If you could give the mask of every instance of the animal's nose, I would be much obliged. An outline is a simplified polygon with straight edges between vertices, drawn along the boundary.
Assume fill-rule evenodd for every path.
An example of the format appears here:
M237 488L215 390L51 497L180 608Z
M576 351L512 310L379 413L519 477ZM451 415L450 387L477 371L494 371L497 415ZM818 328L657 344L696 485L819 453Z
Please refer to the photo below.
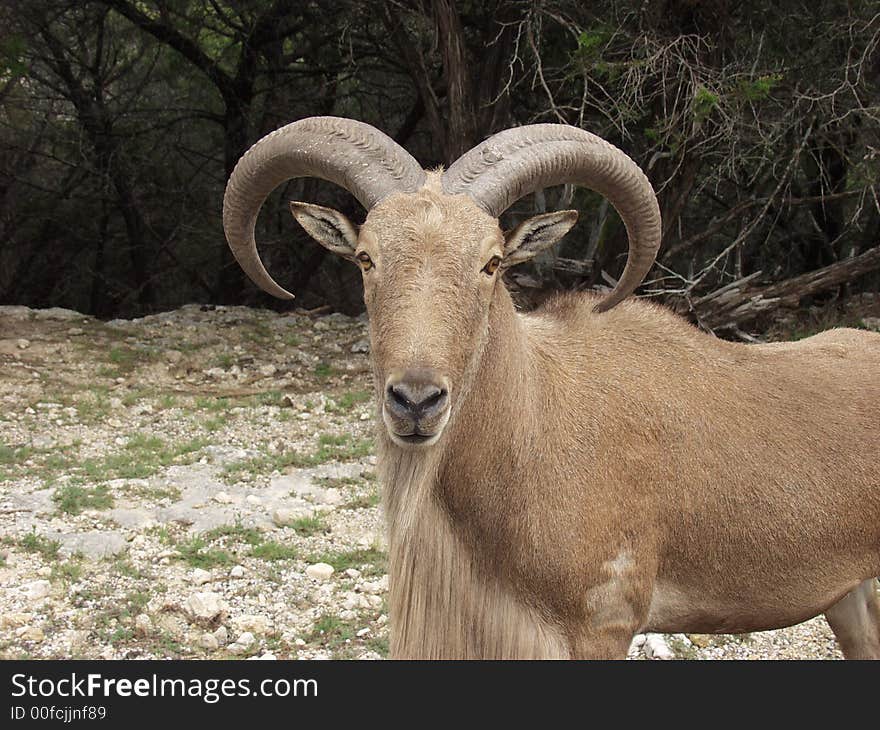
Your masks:
M397 416L418 421L441 413L446 407L448 400L448 390L437 375L431 371L415 370L402 373L396 377L389 378L386 387L386 406Z

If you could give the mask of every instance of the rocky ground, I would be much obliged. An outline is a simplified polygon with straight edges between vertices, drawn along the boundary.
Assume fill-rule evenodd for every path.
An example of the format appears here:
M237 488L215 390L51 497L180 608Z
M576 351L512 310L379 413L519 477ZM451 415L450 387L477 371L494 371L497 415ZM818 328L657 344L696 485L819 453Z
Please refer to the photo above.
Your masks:
M0 658L382 658L387 651L385 554L372 442L373 410L365 322L341 315L280 314L244 308L191 306L138 320L102 322L65 309L0 308ZM840 655L822 618L789 629L746 636L638 636L630 653L635 658L834 658Z

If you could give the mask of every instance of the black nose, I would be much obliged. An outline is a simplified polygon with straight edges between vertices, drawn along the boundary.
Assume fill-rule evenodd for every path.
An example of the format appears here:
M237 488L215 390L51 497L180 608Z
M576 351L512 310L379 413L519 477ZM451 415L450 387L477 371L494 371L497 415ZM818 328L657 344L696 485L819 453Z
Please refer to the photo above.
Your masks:
M416 420L428 418L442 411L446 406L448 394L446 388L436 382L433 378L427 377L417 371L403 374L400 379L396 379L388 383L386 404L394 413L400 417Z

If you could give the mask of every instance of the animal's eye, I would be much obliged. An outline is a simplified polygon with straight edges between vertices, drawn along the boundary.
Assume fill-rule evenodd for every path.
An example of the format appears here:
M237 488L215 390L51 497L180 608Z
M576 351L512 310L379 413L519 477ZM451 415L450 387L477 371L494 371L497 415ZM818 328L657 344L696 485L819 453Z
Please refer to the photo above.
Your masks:
M494 275L498 268L501 262L501 258L498 256L493 256L482 269L482 272L490 276Z
M360 265L363 271L369 271L373 266L373 262L369 255L365 252L361 252L356 255L356 258Z

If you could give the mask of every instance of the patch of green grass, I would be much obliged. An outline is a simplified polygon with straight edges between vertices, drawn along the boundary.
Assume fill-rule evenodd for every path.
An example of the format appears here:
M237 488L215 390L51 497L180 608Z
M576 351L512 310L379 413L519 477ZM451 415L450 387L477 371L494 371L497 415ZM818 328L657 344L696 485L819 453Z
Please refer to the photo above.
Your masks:
M254 396L254 400L261 406L276 406L281 405L281 402L284 398L284 394L279 390L267 390Z
M83 423L92 423L104 420L109 415L110 409L109 397L102 393L93 393L90 397L83 399L78 399L75 404L78 418Z
M56 489L52 498L60 512L75 515L79 514L87 509L94 509L99 510L111 508L114 504L113 498L106 485L98 485L91 487L82 486L77 484L67 484Z
M142 611L148 603L150 598L149 594L143 591L134 591L123 597L121 604L123 613L121 615L122 618L133 617Z
M109 642L127 640L133 637L133 633L125 633L131 631L123 626L129 622L145 608L149 600L149 594L142 591L135 591L126 595L120 600L114 597L107 608L98 612L95 617L95 625L99 630L99 635L105 641Z
M367 509L377 507L381 501L381 495L377 492L373 492L371 493L357 496L340 506L343 509Z
M349 435L338 435L322 434L319 438L319 449L312 455L313 463L308 466L324 463L333 460L342 461L365 457L373 453L374 445L371 439L356 439Z
M127 627L117 627L110 635L107 639L107 643L114 644L129 641L134 637L134 633L132 629Z
M179 658L183 651L182 647L178 640L172 635L165 631L160 631L155 634L152 643L153 652L161 656L167 656L173 658Z
M264 344L272 338L272 330L267 324L261 321L254 321L250 323L250 329L245 329L242 333L242 339L259 344Z
M219 416L205 421L204 427L208 432L213 433L225 427L228 422L228 418L225 416Z
M263 574L266 580L279 585L283 584L283 572L280 568L270 564Z
M167 394L160 397L159 404L162 409L166 410L174 408L177 406L177 397L171 394Z
M45 561L56 560L61 544L58 542L32 532L18 540L16 544L21 548L27 552L40 554Z
M287 345L292 347L296 347L300 345L302 341L299 335L292 333L287 333L283 338L283 342Z
M52 566L51 580L59 581L65 583L75 582L82 576L83 570L81 563L77 560L72 559L61 563L57 563Z
M278 406L282 405L284 394L281 390L268 390L251 397L247 404L252 407L265 406Z
M308 643L317 643L332 650L337 649L342 645L347 644L355 635L355 625L345 621L332 614L324 614L316 620L311 631L303 639Z
M196 439L172 446L168 445L159 437L135 434L120 451L101 458L92 458L84 460L78 470L92 481L104 481L116 478L146 478L152 476L162 468L175 464L190 463L195 460L193 455L210 443L202 439Z
M175 348L176 349L184 353L193 353L198 352L208 347L216 345L223 345L225 341L219 337L203 336L202 339L196 341L180 342L176 343Z
M174 539L168 527L163 525L160 525L149 528L145 530L146 534L152 535L158 538L163 544L170 545L174 543Z
M231 542L243 542L250 545L258 545L263 542L263 537L259 530L255 528L245 527L239 523L229 525L222 525L212 529L203 533L203 539L212 542L218 540L225 540Z
M272 561L285 560L291 560L297 557L296 549L292 546L287 545L274 541L265 541L253 547L250 553L251 557Z
M43 468L51 472L58 472L66 469L73 463L71 458L62 452L63 453L48 453L42 463Z
M137 433L129 438L125 445L125 449L132 452L143 451L155 451L163 449L165 444L161 438L141 433Z
M110 362L118 365L125 364L132 362L135 360L134 352L128 348L115 347L110 350L108 358Z
M262 642L262 647L267 651L274 653L282 651L286 649L286 642L283 641L281 636L277 632L273 634L265 635Z
M375 484L376 478L372 472L363 472L360 478L352 477L321 477L316 480L322 487L342 489L354 487L361 487L366 493L356 494L339 508L344 509L362 509L373 508L379 505L381 501L381 496Z
M0 480L13 479L19 470L25 468L25 463L34 456L36 452L32 447L26 446L17 446L15 447L0 443Z
M350 411L358 404L368 402L372 397L372 391L361 390L359 391L352 391L346 392L334 398L332 402L328 401L325 405L325 411L329 413L346 413Z
M388 655L388 642L387 638L368 635L362 639L356 637L356 630L361 621L346 621L332 614L324 614L317 619L310 632L303 637L308 644L321 646L329 650L333 659L351 659L362 649L373 651L384 657Z
M121 377L134 371L138 366L155 360L157 353L154 349L143 347L135 347L121 344L111 348L107 355L108 363L99 369L98 374L103 377Z
M350 437L346 435L321 434L319 437L319 445L327 447L338 447L346 445L348 442Z
M326 476L316 478L316 482L325 488L340 488L356 486L361 482L357 477L332 477Z
M231 483L247 480L260 475L280 470L293 463L298 457L297 453L277 455L264 455L250 458L230 463L225 466L221 475L224 481Z
M291 528L299 535L307 537L322 533L326 533L330 531L329 526L318 516L311 516L307 517L302 517L295 520L288 525Z
M232 565L236 562L238 552L237 545L243 544L251 547L250 556L273 560L290 559L294 556L292 549L278 543L264 541L264 537L258 529L237 524L222 525L207 531L201 535L192 538L178 546L179 558L194 568L209 569L213 567ZM222 547L217 547L214 543L220 543Z
M337 573L350 568L359 569L364 575L371 576L381 575L387 573L387 558L384 552L375 548L370 548L330 553L323 553L310 559L311 563L322 562L331 565Z
M195 406L200 409L206 410L217 413L226 412L236 405L229 397L198 397L195 402Z
M314 375L319 378L327 378L332 376L336 374L336 370L328 364L322 362L315 366L314 371Z
M120 558L118 557L113 560L113 567L115 572L119 575L134 579L141 579L145 577L144 573L137 568L131 561L125 558Z
M316 451L311 454L303 454L293 451L275 455L264 455L232 463L225 467L222 476L228 482L235 482L261 475L283 470L288 467L305 468L316 466L331 461L344 461L363 457L373 453L373 442L369 439L353 439L349 436L332 436L322 435L319 439L319 445Z
M158 484L146 485L128 483L122 488L126 495L130 496L139 497L153 501L159 501L166 498L172 501L176 501L180 499L181 493L180 489L174 485L162 485Z
M225 369L230 369L235 362L235 358L231 354L227 353L222 353L213 360L213 366Z
M178 557L192 567L206 569L234 564L235 559L228 551L211 548L206 540L200 537L194 537L178 546Z
M77 462L74 455L75 450L79 447L79 441L72 444L40 449L24 445L14 447L0 444L0 481L20 477L24 471L27 476L41 478L45 484L60 473L69 471Z
M100 590L93 588L81 588L76 594L71 597L71 602L74 607L79 608L83 608L90 604L94 604L102 599L103 595Z
M384 658L387 658L389 651L389 645L387 637L378 637L368 636L364 641L365 648L375 652Z
M112 347L108 354L108 360L120 370L129 371L133 370L140 363L152 361L155 357L155 352L149 349L125 346Z

